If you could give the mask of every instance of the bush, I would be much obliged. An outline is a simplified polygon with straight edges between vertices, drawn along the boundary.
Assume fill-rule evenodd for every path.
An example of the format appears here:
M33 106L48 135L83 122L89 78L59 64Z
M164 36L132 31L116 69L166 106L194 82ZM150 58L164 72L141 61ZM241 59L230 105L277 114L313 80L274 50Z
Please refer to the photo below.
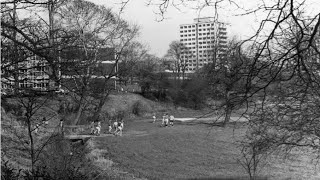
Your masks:
M52 179L68 179L72 180L81 179L86 180L84 179L89 179L89 175L92 171L92 164L85 157L88 151L88 150L83 144L79 143L73 143L65 139L61 136L55 136L53 142L53 143L47 146L41 157L38 165L40 174L45 175L49 174Z
M77 105L74 104L66 100L64 101L60 101L59 103L59 107L58 112L59 114L63 114L76 113L78 109Z
M119 121L123 120L123 119L125 116L125 111L121 111L123 110L119 111L116 113L116 119Z
M142 106L140 101L138 101L134 103L132 107L132 114L137 115L135 116L140 116L142 112Z
M44 167L42 168L38 167L35 171L33 175L32 172L28 170L24 170L23 173L23 178L26 180L42 179L47 180L53 180L54 178L48 173Z
M8 112L12 112L13 115L18 116L22 116L23 114L23 109L21 104L17 104L9 103L7 100L7 99L2 98L1 101L1 107L4 108L5 111Z
M133 114L137 116L142 116L149 111L152 111L149 108L151 107L147 106L149 105L142 102L140 100L136 102L132 105L132 112L131 110L132 114Z
M200 109L205 103L206 95L206 89L207 85L206 82L200 79L194 79L190 80L186 80L176 83L178 82L171 82L172 84L169 88L166 94L166 99L171 101L176 105L184 107L196 109Z
M20 175L20 171L18 171L9 164L9 161L5 161L5 163L2 159L1 166L1 179L4 180L14 180L19 179Z

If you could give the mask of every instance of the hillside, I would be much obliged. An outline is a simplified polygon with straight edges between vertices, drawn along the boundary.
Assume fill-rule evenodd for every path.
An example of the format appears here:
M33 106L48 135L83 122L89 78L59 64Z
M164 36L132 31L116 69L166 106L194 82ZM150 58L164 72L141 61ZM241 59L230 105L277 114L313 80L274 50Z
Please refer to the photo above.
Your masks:
M25 169L29 167L30 163L28 151L29 147L29 140L26 127L24 123L24 114L25 112L21 106L19 106L18 100L13 98L9 98L7 99L2 99L1 104L1 138L2 160L5 161L9 160L11 165L17 168ZM156 112L160 113L172 110L172 106L170 105L152 101L144 98L138 94L126 93L120 93L118 94L111 94L108 99L102 110L104 114L115 115L122 112L127 120L151 116L152 113ZM60 113L59 108L64 101L67 101L71 99L60 96L54 97L56 98L51 99L38 109L33 116L35 120L33 126L37 123L41 123L42 118L46 117L49 123L46 127L40 127L37 136L35 136L37 141L59 131L59 124L60 120L64 115ZM68 116L70 118L74 117L75 114L69 113ZM90 124L86 121L83 121L82 124ZM85 116L88 113L84 113Z
M174 106L170 104L156 102L146 99L139 95L128 93L110 94L102 110L105 115L114 115L124 113L125 127L122 138L107 133L107 123L102 122L102 133L107 134L102 136L94 136L83 145L79 144L86 156L81 160L90 159L85 170L90 172L90 178L104 179L108 178L115 179L167 179L212 178L225 178L246 179L247 175L243 168L237 162L240 150L237 144L239 139L245 132L246 126L240 123L236 123L225 128L212 126L211 121L177 121L173 127L165 128L161 127L161 120L163 113L168 112L178 118L184 118L199 117L209 112L209 109L198 111ZM1 120L2 160L9 160L14 167L25 169L31 167L28 153L24 146L28 140L25 129L21 120L21 112L6 108L1 104ZM312 160L313 156L305 152L294 152L287 155L289 159L275 157L268 162L261 172L261 177L268 177L272 179L318 179L320 175L317 172L318 168ZM61 96L60 99L48 101L35 116L39 118L44 116L51 117L47 129L41 128L36 140L40 140L55 131L62 115L58 113L61 100ZM63 157L75 148L72 143L68 142L61 147L64 151ZM152 123L151 117L154 112L157 117L157 123ZM11 98L10 103L16 104ZM54 161L46 156L50 161ZM79 164L84 162L75 162Z

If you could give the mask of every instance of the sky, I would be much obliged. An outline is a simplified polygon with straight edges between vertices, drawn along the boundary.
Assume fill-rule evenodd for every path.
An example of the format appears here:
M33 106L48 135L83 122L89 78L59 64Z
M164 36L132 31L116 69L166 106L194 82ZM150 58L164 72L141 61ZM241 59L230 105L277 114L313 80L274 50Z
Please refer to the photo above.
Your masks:
M141 28L138 40L149 47L150 53L162 58L166 53L169 47L170 41L179 40L179 25L193 23L193 19L199 17L204 17L213 16L213 8L211 7L204 9L199 13L198 9L188 7L180 6L178 9L170 5L167 12L165 14L165 19L159 22L160 16L156 14L157 10L157 6L147 6L148 0L130 0L121 14L122 17L132 23L138 24ZM240 39L246 38L253 34L258 27L260 18L264 16L263 14L242 16L234 16L241 11L234 9L230 9L230 4L225 4L225 8L221 8L219 11L219 19L224 22L228 22L228 37L230 38L236 36ZM107 7L111 7L114 11L118 13L120 8L120 0L89 0L99 5L103 5ZM252 1L244 0L240 5L246 8L250 8L256 6L257 0ZM314 2L312 10L319 14L320 4L319 0L309 0L310 3ZM193 4L194 8L198 4ZM228 11L224 10L228 8Z

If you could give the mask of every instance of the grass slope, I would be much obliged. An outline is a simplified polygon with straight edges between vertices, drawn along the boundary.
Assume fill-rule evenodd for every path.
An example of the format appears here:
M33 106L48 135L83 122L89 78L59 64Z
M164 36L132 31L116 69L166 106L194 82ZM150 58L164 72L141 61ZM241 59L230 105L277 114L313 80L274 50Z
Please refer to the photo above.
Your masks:
M214 178L223 178L246 179L246 173L237 162L239 150L236 145L236 141L245 131L245 127L228 127L224 128L218 127L213 127L206 124L191 124L180 123L172 127L165 128L159 127L161 122L151 123L151 120L140 120L138 121L129 121L125 126L124 136L120 137L99 137L94 139L97 148L107 150L109 158L120 168L133 174L137 177L144 177L148 179L171 179ZM267 176L273 179L315 179L320 178L309 165L307 160L301 160L299 157L289 162L292 166L288 165L288 163L280 162L276 164L271 164L265 168L261 176ZM299 167L293 165L300 164ZM300 167L305 166L304 170Z

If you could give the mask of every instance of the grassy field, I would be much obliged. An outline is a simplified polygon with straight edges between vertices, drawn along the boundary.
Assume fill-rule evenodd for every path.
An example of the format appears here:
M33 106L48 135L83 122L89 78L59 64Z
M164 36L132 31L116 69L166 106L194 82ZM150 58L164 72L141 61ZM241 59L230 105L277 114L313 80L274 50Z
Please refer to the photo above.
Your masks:
M96 148L106 150L109 158L114 162L116 167L134 175L136 177L151 179L181 179L222 178L247 179L247 175L244 170L237 162L237 158L239 158L239 149L235 142L242 136L245 131L245 126L237 125L224 128L215 126L214 127L207 123L178 123L171 127L160 127L160 121L156 123L151 123L151 120L135 120L126 123L123 137L100 137L94 138ZM297 155L288 162L279 159L275 159L266 166L261 173L261 177L268 177L268 179L319 179L320 176L316 174L315 167L311 164L309 157L302 157Z
M151 117L153 112L157 112L157 117L161 117L164 112L168 112L176 117L181 118L200 117L211 110L196 111L184 108L175 108L171 105L158 103L147 100L138 95L127 93L123 93L118 95L111 95L107 104L104 106L103 111L109 113L114 112L125 111L129 114L126 117L125 127L122 137L104 136L92 138L91 144L92 152L92 159L99 162L104 166L103 170L111 172L109 166L112 169L117 169L116 173L121 174L127 174L124 179L130 179L131 176L150 179L164 179L221 178L246 179L247 175L245 171L237 162L240 150L237 146L236 142L245 133L246 127L238 124L232 124L224 128L215 126L205 121L180 122L171 127L166 128L160 127L161 122L152 123ZM269 163L261 172L261 177L269 177L269 179L320 179L320 169L311 162L312 157L304 152L295 152L285 160L281 158L276 157L269 161ZM19 145L13 144L12 135L9 131L5 131L6 125L15 125L11 122L17 119L10 113L6 113L1 108L2 114L1 118L2 130L2 150L6 147L11 149L18 149ZM48 126L56 127L59 123L58 102L52 101L45 112L39 112L40 115L50 115L51 118ZM140 118L137 116L130 114L135 106L139 108L139 114L147 118ZM12 152L13 159L23 160L28 159L16 152ZM107 130L107 122L102 122L103 130ZM26 164L22 162L16 162L19 164Z

